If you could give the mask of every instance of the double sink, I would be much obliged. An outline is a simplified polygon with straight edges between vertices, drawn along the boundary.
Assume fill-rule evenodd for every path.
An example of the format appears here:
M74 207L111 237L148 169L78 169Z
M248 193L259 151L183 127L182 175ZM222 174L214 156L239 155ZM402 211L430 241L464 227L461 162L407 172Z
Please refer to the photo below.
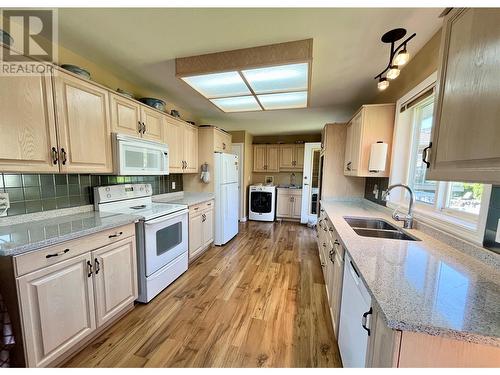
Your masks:
M420 241L419 239L401 230L401 229L382 219L353 217L344 217L344 219L353 229L358 235L366 237L371 237L400 240L411 241Z

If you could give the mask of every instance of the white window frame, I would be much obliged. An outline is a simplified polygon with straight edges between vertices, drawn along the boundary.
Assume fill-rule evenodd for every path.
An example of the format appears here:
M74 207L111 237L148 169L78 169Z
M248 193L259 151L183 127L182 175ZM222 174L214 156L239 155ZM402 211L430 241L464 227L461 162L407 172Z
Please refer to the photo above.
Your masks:
M434 205L416 201L414 207L414 217L418 220L431 225L436 228L461 238L482 245L485 230L487 214L491 192L491 185L484 184L483 194L479 216L445 207L451 184L442 180L437 186ZM390 185L398 183L410 184L410 163L413 152L412 126L407 126L412 124L413 119L400 117L400 110L403 105L435 85L437 78L437 72L434 72L422 82L403 96L396 102L395 115L395 123L392 150L392 158L389 181ZM394 189L388 198L387 204L388 208L406 210L409 203L409 195L402 189ZM404 151L412 149L411 153ZM393 155L398 155L397 159Z

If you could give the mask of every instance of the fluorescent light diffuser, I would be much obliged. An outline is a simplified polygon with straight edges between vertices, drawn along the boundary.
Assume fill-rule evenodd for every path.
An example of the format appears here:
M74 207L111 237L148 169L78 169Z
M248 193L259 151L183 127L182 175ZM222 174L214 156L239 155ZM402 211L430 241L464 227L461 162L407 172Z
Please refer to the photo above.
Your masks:
M243 70L242 73L252 89L256 94L273 93L287 91L300 91L307 90L308 86L308 63L302 63L298 64L294 64L261 68L248 70Z
M294 92L273 94L257 95L260 102L263 106L265 110L281 109L298 108L303 108L307 107L307 91L300 92Z
M238 72L225 72L223 73L217 73L186 77L182 77L183 80L206 98L216 98L243 95L251 95L250 91Z
M262 110L254 96L241 96L239 97L230 97L226 98L210 99L210 101L218 107L225 112L231 112L254 111L258 111Z

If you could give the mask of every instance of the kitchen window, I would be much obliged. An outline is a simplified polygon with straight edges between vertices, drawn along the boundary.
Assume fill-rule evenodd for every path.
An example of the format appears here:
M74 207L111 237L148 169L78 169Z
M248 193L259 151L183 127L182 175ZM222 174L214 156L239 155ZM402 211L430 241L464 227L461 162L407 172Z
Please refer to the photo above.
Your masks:
M438 228L467 239L478 243L482 242L491 185L476 183L437 181L426 180L427 167L423 160L424 149L430 144L433 120L435 73L396 103L396 114L395 139L393 153L393 163L390 180L390 184L403 182L409 185L413 190L415 199L415 217ZM408 197L403 190L393 190L388 200L388 206L394 208L407 205Z

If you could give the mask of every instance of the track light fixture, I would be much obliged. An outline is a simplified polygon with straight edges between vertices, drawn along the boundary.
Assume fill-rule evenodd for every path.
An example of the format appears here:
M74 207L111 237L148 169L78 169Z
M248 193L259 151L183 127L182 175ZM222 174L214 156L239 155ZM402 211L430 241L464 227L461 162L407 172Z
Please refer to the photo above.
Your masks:
M414 33L409 37L399 44L399 46L395 47L395 43L406 35L407 31L403 28L397 28L387 32L382 36L381 41L391 45L389 62L386 68L374 78L379 80L377 85L379 90L384 90L390 85L388 80L394 80L400 75L400 67L406 64L409 60L410 56L407 50L407 43L417 35Z

